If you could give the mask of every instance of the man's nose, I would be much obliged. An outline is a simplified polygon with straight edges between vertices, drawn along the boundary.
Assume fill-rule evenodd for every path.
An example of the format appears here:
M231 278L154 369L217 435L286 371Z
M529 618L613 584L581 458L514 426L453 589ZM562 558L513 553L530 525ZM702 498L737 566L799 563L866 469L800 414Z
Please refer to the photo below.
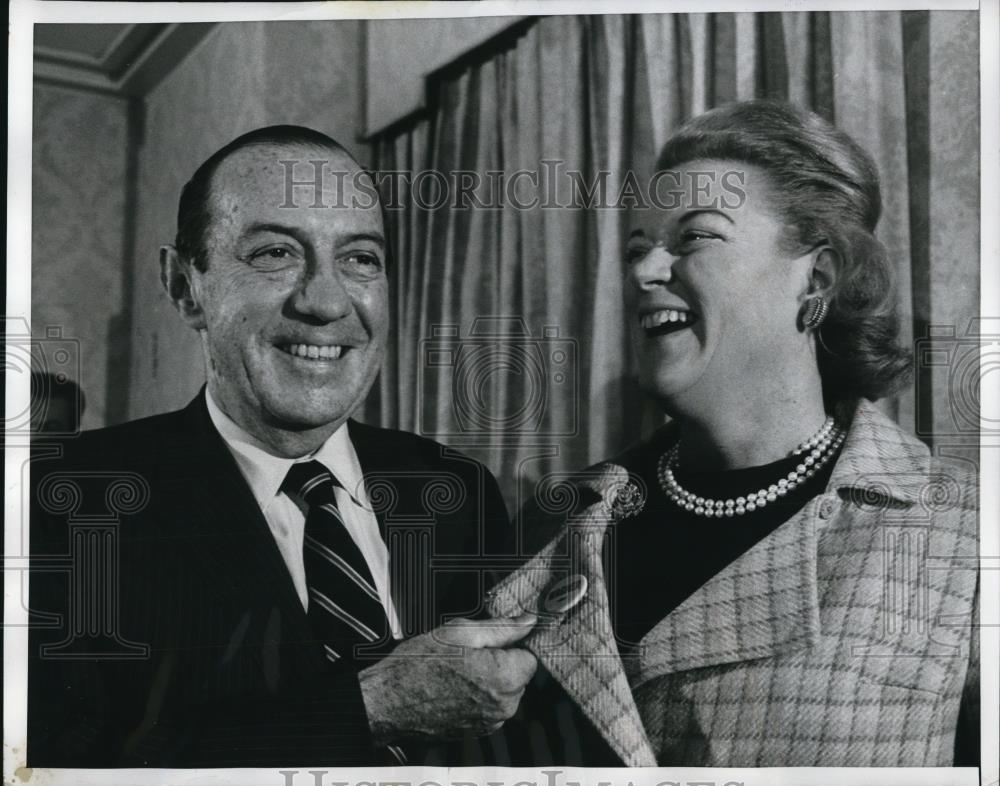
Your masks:
M633 262L629 268L629 278L636 287L642 290L647 290L668 284L673 276L673 266L679 258L673 254L660 243L651 248L642 258Z
M349 314L353 308L353 301L338 266L337 260L310 260L292 297L292 304L296 311L328 322L343 318Z

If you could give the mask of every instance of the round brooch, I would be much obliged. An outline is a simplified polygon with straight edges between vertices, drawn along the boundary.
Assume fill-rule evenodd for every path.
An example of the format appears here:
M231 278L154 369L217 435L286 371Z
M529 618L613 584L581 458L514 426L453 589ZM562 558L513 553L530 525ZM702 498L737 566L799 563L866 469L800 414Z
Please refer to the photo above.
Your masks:
M646 503L645 495L636 483L631 480L614 489L607 506L612 517L616 521L636 516L640 513Z

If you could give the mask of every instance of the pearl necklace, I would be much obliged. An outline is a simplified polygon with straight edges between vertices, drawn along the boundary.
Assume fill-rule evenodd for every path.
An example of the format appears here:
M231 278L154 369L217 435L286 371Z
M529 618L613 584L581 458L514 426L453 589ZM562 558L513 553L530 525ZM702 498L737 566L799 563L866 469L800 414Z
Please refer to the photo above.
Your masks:
M764 507L789 493L793 489L812 477L836 454L846 437L846 431L835 423L833 417L828 417L819 431L792 451L791 455L807 454L793 470L775 483L745 496L721 500L712 499L699 496L681 487L674 476L673 470L678 464L680 441L661 456L658 465L658 480L663 491L675 504L699 516L720 518L724 516L743 515Z

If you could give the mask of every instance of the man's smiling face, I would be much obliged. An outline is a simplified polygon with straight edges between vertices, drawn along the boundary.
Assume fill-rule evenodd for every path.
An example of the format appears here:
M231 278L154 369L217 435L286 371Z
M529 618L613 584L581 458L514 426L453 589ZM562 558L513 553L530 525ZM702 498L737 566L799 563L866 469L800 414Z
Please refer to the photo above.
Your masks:
M274 146L256 145L235 152L220 165L212 179L205 271L191 270L191 295L201 311L200 331L206 356L209 392L222 409L241 427L271 446L282 445L291 434L331 434L363 401L381 366L388 325L385 243L380 209L369 190L357 189L358 165L343 152L299 145ZM325 163L320 200L308 189L297 189L294 195L286 194L286 170L280 161L299 161L296 179L302 181L301 167L317 167L321 158Z

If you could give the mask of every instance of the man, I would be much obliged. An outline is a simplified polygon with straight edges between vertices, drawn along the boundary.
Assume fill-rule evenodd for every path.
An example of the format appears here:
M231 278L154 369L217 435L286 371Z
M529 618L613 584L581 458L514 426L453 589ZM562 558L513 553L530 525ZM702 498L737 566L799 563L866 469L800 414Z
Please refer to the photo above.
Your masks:
M380 370L388 328L386 244L380 206L358 163L335 141L309 129L281 125L248 133L218 151L200 167L181 194L176 245L161 248L161 281L183 321L200 335L207 371L207 386L185 410L88 433L65 444L62 458L33 464L32 548L41 570L32 574L30 593L36 619L30 667L28 763L35 766L255 766L419 763L423 741L489 733L511 715L535 667L535 658L515 645L535 624L530 614L501 624L457 618L481 609L482 557L504 541L507 516L495 480L481 465L417 436L350 421ZM311 187L296 186L295 161L317 177ZM431 568L436 557L460 565L450 572ZM433 504L443 483L451 496Z

